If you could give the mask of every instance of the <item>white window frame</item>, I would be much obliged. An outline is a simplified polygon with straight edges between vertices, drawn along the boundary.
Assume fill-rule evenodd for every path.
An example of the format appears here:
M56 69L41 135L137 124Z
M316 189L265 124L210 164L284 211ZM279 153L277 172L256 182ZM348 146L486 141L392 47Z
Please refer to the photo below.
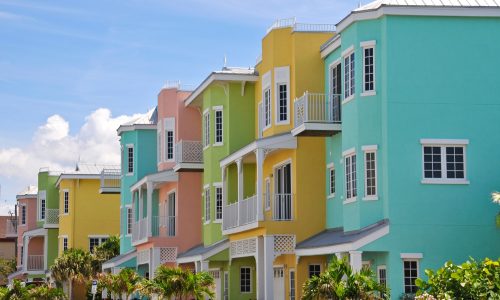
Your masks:
M133 209L131 204L127 204L129 205L125 205L126 223L126 232L125 236L130 237L131 237L132 233L132 229L134 220ZM129 210L130 212L130 218L129 215Z
M417 258L404 258L402 259L403 283L403 292L406 293L406 286L407 286L405 282L406 277L405 274L405 268L404 263L407 262L416 262L416 265L417 275L415 278L415 279L420 277L420 260Z
M342 204L348 204L357 201L358 190L358 186L357 181L358 177L357 173L358 157L357 159L355 148L350 148L342 153L344 166L344 186L345 190L344 195L345 199ZM351 197L347 198L348 191L347 174L348 176L347 167L347 160L349 157L350 161L350 166L351 178L352 176L352 158L356 156L356 164L354 170L354 175L356 175L355 179L353 181L355 185L355 188L352 188ZM356 196L352 196L354 193L352 192L355 192Z
M286 125L290 124L290 108L291 110L290 103L290 66L284 66L282 67L278 67L274 68L274 83L275 81L274 88L275 88L274 95L274 101L275 113L274 117L275 121L275 125ZM286 104L287 112L286 119L280 121L280 101L279 97L280 92L279 87L281 85L286 85Z
M295 286L296 281L297 283L297 273L296 273L294 268L290 268L292 269L289 269L289 278L288 276L289 284L289 299L292 300L296 300L297 298L297 292ZM292 278L291 274L293 271L294 277L293 276L294 281L292 285ZM294 295L292 297L292 289L294 293L293 293Z
M354 49L352 45L341 53L343 65L342 63L343 68L342 72L343 78L342 83L343 81L343 93L344 99L341 104L345 104L353 99L354 99L356 91L355 85L356 83L355 79L356 71L355 73L356 61L355 63L356 57ZM347 67L349 68L349 73L345 72ZM349 63L345 63L348 58ZM346 83L348 80L349 84L347 86ZM350 93L352 88L352 94Z
M263 106L262 105L263 114L263 127L262 129L263 131L271 127L272 121L272 100L271 75L271 71L266 72L262 77L262 100ZM268 92L268 96L266 99L266 92ZM267 106L265 105L268 104Z
M167 236L169 237L173 237L177 236L178 230L179 230L177 225L178 223L178 213L177 215L178 209L178 198L177 189L173 189L167 192L167 194L166 201L163 202L165 218L167 219L165 226L167 227ZM171 235L171 229L169 225L170 220L168 219L172 216L170 213L170 200L171 195L173 195L174 207L173 217L175 218L174 226L173 235Z
M368 145L366 146L362 146L363 153L364 173L364 196L362 199L366 201L374 201L378 200L378 173L377 162L378 164L377 154L378 146L376 145ZM375 194L373 195L368 195L368 189L367 162L366 158L367 154L371 154L372 153L374 154L375 178Z
M164 128L163 132L164 136L164 142L163 147L164 147L163 151L164 159L165 162L171 162L175 161L175 143L176 139L175 134L175 118L168 117L170 118L164 118ZM172 158L168 158L168 132L172 132Z
M214 112L214 141L213 146L222 146L224 142L224 128L223 130L224 123L223 110L223 106L213 106L212 109ZM220 134L221 141L219 142L217 142L217 113L219 113L220 111L221 117L221 136Z
M360 47L362 48L362 60L363 58L362 64L363 70L362 87L362 91L361 96L372 96L376 95L376 45L376 41L375 40L371 40L369 41L365 41L360 43ZM373 50L373 90L366 90L365 87L365 49L369 49L370 48L374 49Z
M70 199L69 190L67 189L63 189L63 202L62 209L63 215L69 215L70 207ZM66 202L67 204L68 209L66 212ZM67 199L66 197L67 194Z
M211 220L211 194L210 196L211 190L209 185L205 185L204 188L204 205L205 203L204 210L204 224L209 224Z
M335 168L334 163L331 163L326 166L328 174L327 179L328 177L328 193L327 198L330 199L335 197L336 187L336 179ZM332 173L333 171L334 179L334 184L335 186L333 188L334 192L332 194Z
M247 294L252 293L252 286L253 288L252 279L252 268L249 266L240 266L239 282L240 290L239 290L241 294ZM249 271L249 291L242 291L241 278L241 270L244 269L248 269Z
M38 221L43 221L46 219L47 207L46 191L44 190L38 192L37 218ZM45 202L44 207L45 205L45 211L43 219L42 216L42 200L46 201Z
M135 158L134 160L135 152L134 145L132 144L126 144L126 148L125 146L126 152L125 151L126 155L126 176L130 176L134 174L135 168ZM132 151L132 172L130 172L130 164L129 149L133 150Z
M271 182L269 177L266 177L264 183L265 181L265 187L264 185L265 193L265 211L269 211L271 208L271 197L272 199L271 190Z
M27 223L27 217L28 211L27 213L27 208L26 204L21 204L19 205L20 209L20 226L25 226ZM23 213L24 210L24 215Z
M215 199L215 210L214 223L222 223L223 217L223 211L224 201L223 196L224 198L223 183L221 182L217 182L219 183L213 183ZM221 218L217 218L217 190L220 189L221 193Z
M90 239L98 239L98 243L95 247L99 246L100 245L105 241L102 240L107 240L109 239L109 235L88 235L88 248L89 252L91 252L90 247Z
M58 237L62 238L61 239L61 247L62 251L60 252L64 253L65 249L64 248L65 241L66 243L66 250L69 249L69 240L67 235L62 235Z
M228 271L224 271L223 274L223 300L228 300L229 298L230 290L230 286L229 282L230 280L229 273Z
M210 145L210 112L208 108L204 110L203 115L203 129L204 127L203 136L203 146L204 146L203 150L207 149Z
M468 184L470 183L467 177L467 147L469 143L469 139L421 139L420 141L422 154L421 159L422 177L421 184ZM463 149L464 178L447 178L446 157L446 147L462 147ZM424 153L424 146L435 147L441 147L441 178L425 178Z
M377 266L377 281L380 285L381 283L380 272L381 270L385 270L385 286L387 286L387 270L386 265L381 265Z

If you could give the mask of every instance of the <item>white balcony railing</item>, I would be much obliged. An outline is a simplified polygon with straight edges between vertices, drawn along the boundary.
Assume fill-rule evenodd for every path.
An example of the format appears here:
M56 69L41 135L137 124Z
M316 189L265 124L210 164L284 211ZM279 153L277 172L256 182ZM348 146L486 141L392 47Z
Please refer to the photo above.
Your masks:
M280 221L288 221L293 219L293 199L292 194L276 194L274 195L273 204L273 220Z
M147 238L148 232L148 217L146 217L132 224L132 241L134 242L143 240Z
M203 163L203 146L201 141L190 141L182 140L175 144L176 151L175 160L177 164L182 163Z
M257 197L258 196L254 195L243 200L226 206L224 210L223 219L223 229L225 230L252 223L257 221Z
M28 255L28 259L27 268L28 271L35 271L44 270L44 255Z
M59 223L59 209L46 209L45 218L45 224L48 225L58 225Z
M275 29L285 28L290 27L293 31L302 32L331 32L335 31L335 25L331 24L317 24L297 23L295 18L290 18L286 19L278 19L268 28L267 33Z
M16 227L17 223L17 219L14 217L10 218L9 217L6 221L6 228L5 232L6 236L17 236L17 231Z
M321 93L310 93L306 92L304 95L296 99L294 103L294 127L298 127L304 123L341 123L341 104L340 106L341 95L335 94L328 95Z
M121 170L118 168L114 169L103 169L101 173L100 180L100 185L101 193L116 193L120 192L121 180Z

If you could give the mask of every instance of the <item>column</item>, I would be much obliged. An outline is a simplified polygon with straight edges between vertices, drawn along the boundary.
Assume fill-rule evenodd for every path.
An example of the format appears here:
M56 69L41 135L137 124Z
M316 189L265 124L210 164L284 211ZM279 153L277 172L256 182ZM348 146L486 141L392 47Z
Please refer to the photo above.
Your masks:
M257 236L257 253L253 256L255 257L256 269L256 299L263 299L265 298L264 279L264 241L263 237L259 236L258 238Z
M257 182L256 186L257 202L257 220L259 221L263 221L264 219L263 191L263 168L264 154L264 150L260 148L255 151L256 159L256 169L257 167L256 174Z
M48 268L48 260L47 262L48 254L48 230L50 229L45 229L44 234L44 270L47 270ZM58 242L59 244L59 240L58 238Z
M138 208L139 208L138 218L139 222L143 217L143 205L142 190L142 186L140 186L138 190L138 198L139 204Z
M362 251L349 251L350 257L350 265L354 272L358 272L361 270L362 266Z
M237 166L238 187L238 220L237 224L239 227L241 220L241 212L240 208L241 202L243 199L243 165L241 157L240 159L236 160Z
M274 274L273 270L274 254L274 238L271 234L270 236L264 236L264 269L264 286L259 286L259 288L264 288L264 300L273 300L274 296Z
M225 209L228 204L227 197L227 183L226 166L224 166L221 168L222 180L222 185L223 183L222 190L222 220L222 229L224 229L224 220L227 219L225 213Z
M209 270L209 261L203 261L199 262L201 263L200 265L201 271L205 271L205 272Z
M23 258L23 267L24 271L27 271L28 260L28 256L29 238L30 240L29 236L25 236L24 238L23 245L23 254L22 252Z
M147 182L147 218L148 216L147 227L148 237L151 237L153 232L152 229L153 218L152 217L152 201L153 187L153 183L151 182Z

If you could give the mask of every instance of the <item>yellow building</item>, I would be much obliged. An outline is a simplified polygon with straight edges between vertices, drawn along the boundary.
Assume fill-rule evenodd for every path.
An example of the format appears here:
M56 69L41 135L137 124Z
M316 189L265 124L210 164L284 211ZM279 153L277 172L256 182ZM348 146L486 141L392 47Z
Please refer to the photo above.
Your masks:
M324 91L324 67L319 50L321 45L334 35L334 25L299 24L292 19L276 21L262 40L262 55L256 67L260 78L255 85L255 132L256 140L221 160L224 188L223 234L228 235L230 242L231 276L231 296L241 299L300 299L300 284L312 272L318 272L325 267L325 261L307 262L308 258L300 259L294 255L296 244L320 232L325 229L325 181L324 177L325 159L325 149L324 138L302 136L294 129L298 127L296 120L302 113L294 103L305 94L318 95Z
M112 193L101 193L101 174L105 166L90 164L83 164L79 163L76 171L62 173L59 178L56 185L59 189L59 206L60 210L59 221L58 257L62 254L64 250L71 248L78 248L89 251L104 241L111 236L118 236L120 231L120 195Z

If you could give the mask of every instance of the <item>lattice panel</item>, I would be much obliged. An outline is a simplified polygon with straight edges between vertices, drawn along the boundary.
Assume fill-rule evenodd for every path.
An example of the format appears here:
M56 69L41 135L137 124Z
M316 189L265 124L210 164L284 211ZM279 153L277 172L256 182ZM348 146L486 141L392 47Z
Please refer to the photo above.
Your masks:
M296 245L295 235L274 235L274 253L275 255L286 254L293 254L295 251L295 243Z
M142 250L144 251L139 251L137 254L137 265L146 264L147 264L151 261L150 260L149 250Z
M219 279L220 277L220 271L218 270L209 270L208 273L215 279Z
M163 264L169 262L175 262L177 257L177 248L175 247L162 247L164 248L160 248L160 263Z
M230 255L232 258L241 257L253 256L256 252L257 246L257 239L255 238L250 238L252 239L247 239L236 241L230 242Z
M177 145L177 156L178 162L193 163L201 163L203 160L203 144L199 141L181 141Z
M48 224L59 224L59 209L46 209L45 223Z

